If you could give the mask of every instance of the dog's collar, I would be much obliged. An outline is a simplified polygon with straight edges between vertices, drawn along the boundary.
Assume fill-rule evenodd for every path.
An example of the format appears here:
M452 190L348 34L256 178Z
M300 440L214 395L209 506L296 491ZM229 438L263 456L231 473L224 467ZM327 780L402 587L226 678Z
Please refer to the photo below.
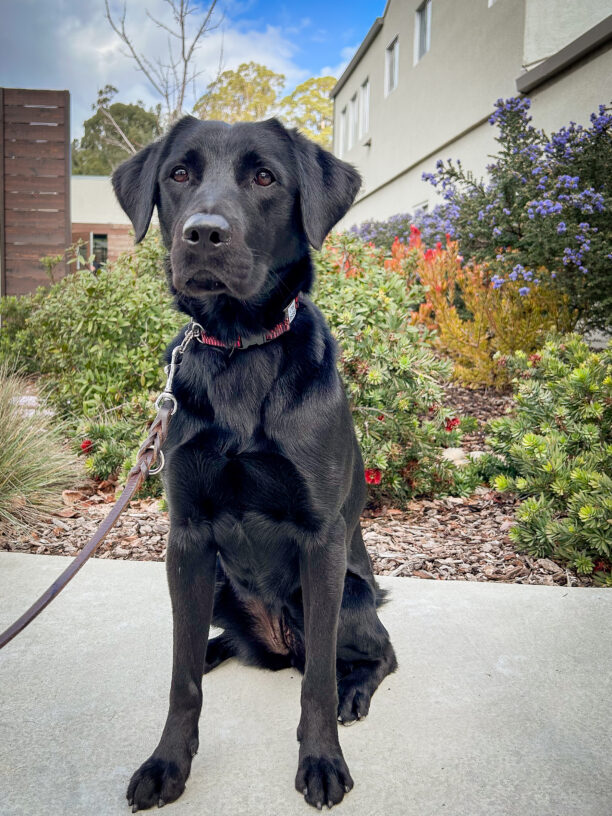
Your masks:
M296 296L284 310L284 318L275 326L269 331L250 336L248 340L244 340L239 336L235 342L231 343L226 343L207 333L203 327L193 320L189 327L193 332L193 337L201 343L219 348L234 349L243 350L256 345L262 345L278 337L288 331L292 322L295 317L299 303L299 298Z

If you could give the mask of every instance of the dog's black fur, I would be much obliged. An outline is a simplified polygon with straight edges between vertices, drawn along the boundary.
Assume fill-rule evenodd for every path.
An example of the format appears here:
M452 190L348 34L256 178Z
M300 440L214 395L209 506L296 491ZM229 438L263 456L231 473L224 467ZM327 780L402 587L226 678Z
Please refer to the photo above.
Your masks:
M165 136L117 168L112 180L118 199L134 225L137 241L145 236L155 205L168 254L167 275L177 306L225 344L248 339L279 324L285 307L300 293L299 308L290 330L270 342L235 351L193 343L185 353L174 383L179 406L165 444L165 483L171 522L167 551L167 570L174 617L174 658L168 718L158 747L133 776L126 795L134 810L173 801L182 793L198 743L202 675L230 656L272 670L293 666L303 672L299 762L295 786L313 806L338 804L353 784L338 741L337 722L350 723L367 715L371 697L383 678L397 667L394 652L376 609L382 595L375 582L358 521L366 495L363 466L345 394L336 367L334 341L321 313L306 296L314 279L308 245L320 247L328 231L348 211L361 183L356 170L275 120L230 126L186 117ZM202 215L204 227L183 231L187 218ZM207 644L210 620L225 631Z

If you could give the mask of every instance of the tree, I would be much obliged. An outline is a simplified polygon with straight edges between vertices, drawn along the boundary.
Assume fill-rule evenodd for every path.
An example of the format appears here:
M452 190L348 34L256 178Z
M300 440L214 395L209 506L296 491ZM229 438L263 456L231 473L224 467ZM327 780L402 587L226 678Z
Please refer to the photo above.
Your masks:
M110 11L109 0L105 0L106 16L112 28L127 48L126 56L133 59L150 84L163 100L163 112L167 124L171 124L183 115L186 94L189 86L195 87L196 80L203 72L195 70L194 61L196 51L202 39L220 24L213 19L217 0L210 0L207 8L201 9L193 0L165 0L170 7L173 20L169 23L156 19L146 10L146 14L157 26L168 33L168 52L165 59L158 55L152 59L137 50L126 29L126 4L119 20L115 20ZM190 15L202 15L201 21L190 38L187 31Z
M155 110L146 110L140 101L135 104L111 103L112 98L118 92L116 88L108 85L99 92L94 115L84 122L84 136L79 140L74 140L72 144L72 172L77 175L109 175L117 165L161 134L160 117L160 106Z
M279 94L285 83L285 76L275 72L265 66L252 62L241 64L237 70L226 70L208 85L206 93L198 100L194 108L196 115L203 119L221 120L230 123L261 120L274 114Z
M331 149L332 142L333 104L329 94L336 83L335 77L328 76L312 78L296 87L292 93L280 101L279 117L288 124L297 128L305 135L313 139L327 149Z

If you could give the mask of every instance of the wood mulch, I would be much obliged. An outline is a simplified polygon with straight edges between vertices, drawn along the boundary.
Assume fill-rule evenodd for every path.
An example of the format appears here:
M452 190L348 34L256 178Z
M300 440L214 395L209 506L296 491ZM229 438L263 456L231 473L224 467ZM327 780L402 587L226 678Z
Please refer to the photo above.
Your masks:
M411 501L405 511L388 508L364 514L363 523L364 540L377 574L435 580L491 581L526 584L592 586L591 577L577 575L549 559L535 559L516 551L507 534L513 519L515 499L480 487L472 497ZM49 519L17 533L0 528L0 550L44 554L74 556L89 539L114 502L114 483L87 481L63 493L63 508ZM157 500L137 500L132 502L96 553L96 557L129 560L163 561L165 557L166 540L169 524L167 512L161 511ZM463 437L462 446L467 451L484 449L484 425L488 419L511 411L511 396L492 391L466 389L453 384L446 387L446 402L458 416L469 414L478 418L479 428L475 433Z

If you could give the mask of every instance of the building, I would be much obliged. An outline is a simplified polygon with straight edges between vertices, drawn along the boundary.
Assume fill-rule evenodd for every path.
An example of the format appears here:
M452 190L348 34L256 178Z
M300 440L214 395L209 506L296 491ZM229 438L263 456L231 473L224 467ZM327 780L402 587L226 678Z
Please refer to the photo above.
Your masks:
M116 200L110 178L106 176L71 176L71 205L72 221L71 242L83 241L82 255L87 258L93 255L93 264L96 268L106 261L114 261L122 252L131 250L134 245L134 239L131 222Z
M573 121L586 123L591 112L612 99L612 0L581 0L577 3L555 0L388 0L382 16L377 18L331 93L334 103L334 153L358 167L365 181L355 204L340 226L346 227L372 218L381 219L438 203L434 189L420 178L423 172L433 170L438 159L460 158L465 168L482 177L490 156L496 152L495 131L488 123L496 99L526 94L531 98L534 125L549 132Z

